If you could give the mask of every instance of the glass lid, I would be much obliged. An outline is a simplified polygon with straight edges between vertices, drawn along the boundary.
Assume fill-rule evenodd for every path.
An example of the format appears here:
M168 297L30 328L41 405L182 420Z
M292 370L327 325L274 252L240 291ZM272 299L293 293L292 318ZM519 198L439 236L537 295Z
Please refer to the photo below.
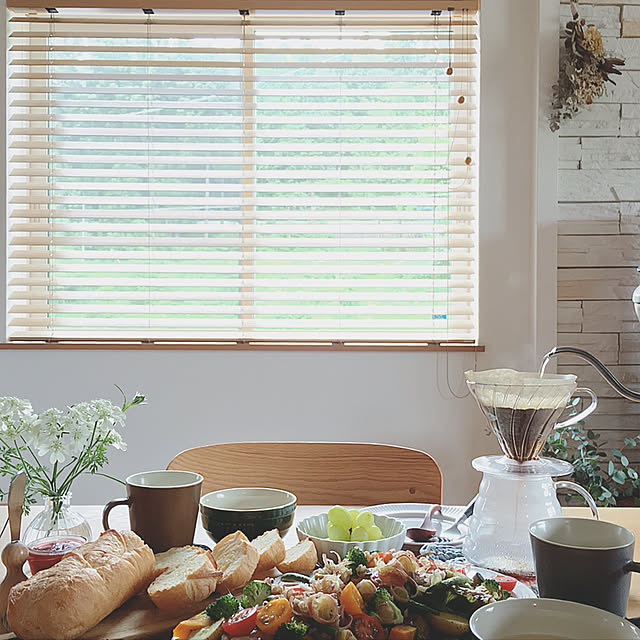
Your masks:
M506 456L492 455L488 455L476 458L472 462L472 466L477 470L483 473L494 475L509 477L519 476L523 477L542 476L563 476L570 475L573 471L573 466L568 462L561 460L546 458L542 458L520 462Z

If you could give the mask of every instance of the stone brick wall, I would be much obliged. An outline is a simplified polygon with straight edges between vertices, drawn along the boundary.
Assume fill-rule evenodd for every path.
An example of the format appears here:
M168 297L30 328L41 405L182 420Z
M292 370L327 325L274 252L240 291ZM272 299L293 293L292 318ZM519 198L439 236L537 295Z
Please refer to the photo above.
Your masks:
M640 265L640 0L586 0L578 5L581 15L602 32L606 52L623 56L626 62L622 76L615 78L617 86L610 85L607 94L575 118L562 124L559 134L558 279L558 344L582 347L600 357L624 384L640 390L640 326L634 313L631 296L640 279L635 267ZM580 384L593 388L599 398L599 407L588 420L588 426L602 432L611 446L622 443L623 436L640 434L640 403L633 403L617 396L593 368L570 356L559 359L558 371L577 373ZM563 27L570 16L569 3L561 2L561 20ZM636 449L631 459L640 460L640 449Z

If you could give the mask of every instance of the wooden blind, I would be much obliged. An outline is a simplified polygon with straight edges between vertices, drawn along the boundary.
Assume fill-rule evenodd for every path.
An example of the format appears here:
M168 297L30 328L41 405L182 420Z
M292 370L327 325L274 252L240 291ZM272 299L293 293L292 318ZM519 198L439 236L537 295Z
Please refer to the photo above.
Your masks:
M477 90L478 86L475 12L466 9L449 12L309 12L167 11L60 9L55 13L39 10L14 10L9 22L9 340L69 339L400 340L474 341L476 337Z

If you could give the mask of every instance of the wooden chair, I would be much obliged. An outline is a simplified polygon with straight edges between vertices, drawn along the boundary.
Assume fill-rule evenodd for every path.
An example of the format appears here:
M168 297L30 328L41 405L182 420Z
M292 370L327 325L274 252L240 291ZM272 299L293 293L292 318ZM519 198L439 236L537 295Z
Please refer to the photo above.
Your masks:
M237 442L206 445L181 452L168 465L167 469L192 470L204 476L203 493L225 488L241 486L265 486L289 490L297 496L299 504L328 504L367 505L392 502L417 502L440 503L442 499L442 473L436 461L428 454L419 450L386 444L328 442Z

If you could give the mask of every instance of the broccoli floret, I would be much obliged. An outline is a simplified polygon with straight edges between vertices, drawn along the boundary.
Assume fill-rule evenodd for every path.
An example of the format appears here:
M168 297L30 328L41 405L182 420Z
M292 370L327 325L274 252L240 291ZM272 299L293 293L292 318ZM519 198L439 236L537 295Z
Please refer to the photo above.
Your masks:
M375 593L371 604L373 609L377 610L380 605L387 602L393 602L393 598L388 590L384 588L378 588Z
M501 585L497 581L493 579L486 579L482 581L482 584L489 592L499 594L501 593L502 589Z
M307 632L308 627L305 623L293 621L286 622L280 625L277 629L274 635L274 640L301 640Z
M242 591L242 595L240 601L242 608L247 608L262 604L271 593L271 588L269 584L263 581L257 580L253 580L246 584Z
M352 547L346 552L345 559L349 561L351 571L353 571L359 566L367 567L367 558L365 553L360 548L356 547Z
M482 581L482 585L498 600L503 600L507 599L511 597L511 593L507 590L503 589L501 585L496 580L492 579L486 579Z
M214 622L222 618L229 618L240 609L240 604L236 598L231 594L226 594L221 596L207 606L205 610L206 613Z

